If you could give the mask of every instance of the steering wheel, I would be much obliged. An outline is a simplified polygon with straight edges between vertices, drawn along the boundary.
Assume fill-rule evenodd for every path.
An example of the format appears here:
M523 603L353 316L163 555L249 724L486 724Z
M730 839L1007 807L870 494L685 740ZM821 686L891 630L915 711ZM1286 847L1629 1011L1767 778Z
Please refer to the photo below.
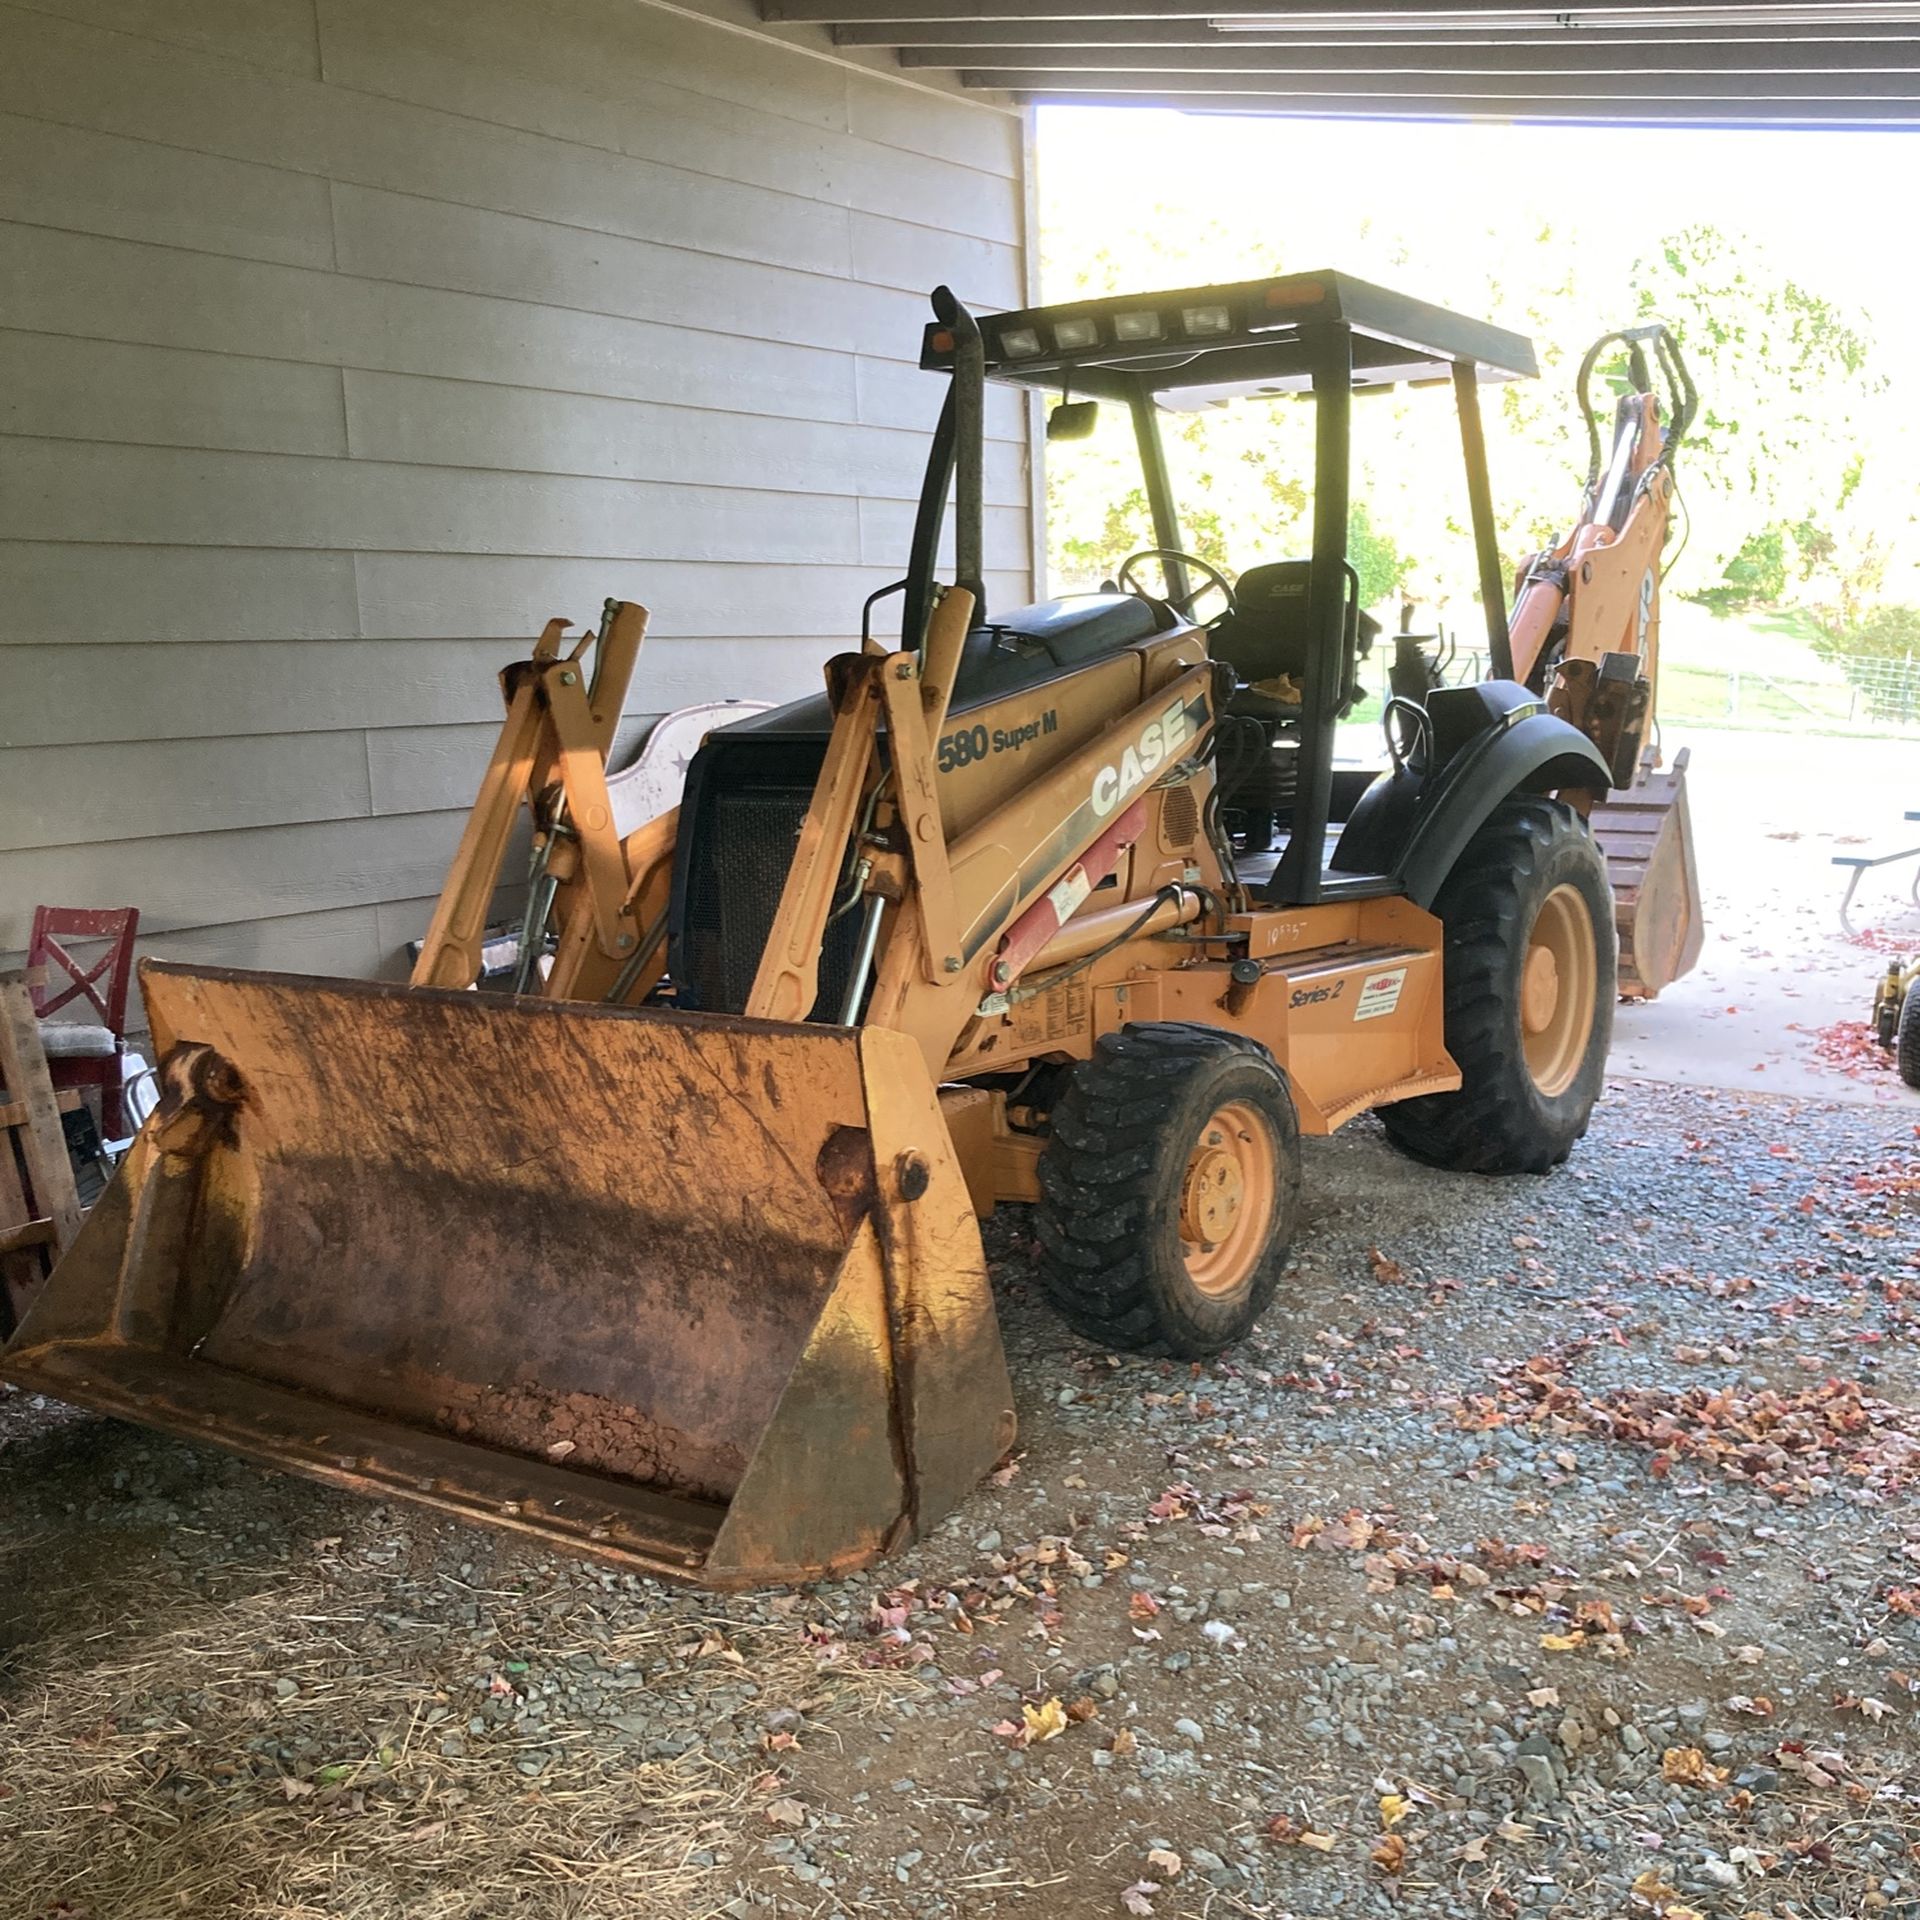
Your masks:
M1173 548L1151 547L1128 556L1118 570L1116 580L1121 589L1144 599L1159 600L1191 622L1196 618L1193 608L1200 595L1210 588L1217 588L1225 598L1227 611L1232 611L1235 603L1232 583L1219 569L1194 554ZM1183 596L1159 596L1150 593L1131 577L1136 565L1158 560L1163 566L1172 561L1190 573L1206 576L1197 586L1191 583Z

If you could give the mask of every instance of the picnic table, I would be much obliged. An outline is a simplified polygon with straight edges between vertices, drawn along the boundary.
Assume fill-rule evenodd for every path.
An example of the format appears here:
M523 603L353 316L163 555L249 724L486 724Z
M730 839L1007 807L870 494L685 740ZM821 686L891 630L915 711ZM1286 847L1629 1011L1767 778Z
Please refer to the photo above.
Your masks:
M1851 936L1856 932L1849 918L1849 909L1862 876L1869 870L1911 859L1920 862L1920 844L1902 849L1866 855L1834 855L1831 864L1851 870L1839 907L1839 916L1843 929ZM1920 907L1920 864L1917 864L1908 895L1915 905ZM1907 810L1903 816L1906 822L1920 822L1920 810Z

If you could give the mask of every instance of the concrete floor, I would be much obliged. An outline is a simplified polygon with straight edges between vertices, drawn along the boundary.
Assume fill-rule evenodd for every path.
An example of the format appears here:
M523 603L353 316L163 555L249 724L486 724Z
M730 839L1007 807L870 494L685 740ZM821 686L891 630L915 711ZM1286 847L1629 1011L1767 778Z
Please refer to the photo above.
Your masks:
M1872 1104L1910 1103L1920 1120L1920 1095L1903 1088L1889 1070L1846 1071L1818 1057L1814 1035L1838 1021L1864 1021L1889 948L1920 950L1920 912L1909 899L1915 862L1865 875L1850 914L1859 935L1849 940L1836 913L1848 874L1830 864L1835 853L1920 846L1920 824L1902 820L1907 808L1920 808L1920 742L1701 730L1670 735L1668 753L1690 745L1689 794L1706 911L1707 943L1699 968L1652 1003L1621 1007L1616 1026L1614 1069L1627 1077Z

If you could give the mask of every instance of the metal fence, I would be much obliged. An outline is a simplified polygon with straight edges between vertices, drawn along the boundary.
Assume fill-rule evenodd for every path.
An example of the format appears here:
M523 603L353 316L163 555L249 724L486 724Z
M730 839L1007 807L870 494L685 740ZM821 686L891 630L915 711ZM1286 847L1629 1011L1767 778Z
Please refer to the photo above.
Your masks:
M1711 663L1665 657L1660 665L1659 719L1672 724L1755 730L1808 730L1887 737L1920 736L1920 656L1816 655L1807 650L1805 671L1760 671L1742 659L1739 634L1729 633L1725 660ZM1349 722L1374 722L1387 696L1392 643L1387 635L1362 666L1360 676L1365 695ZM1467 684L1488 671L1485 652L1462 647L1447 664L1448 684Z
M1756 728L1814 727L1820 730L1879 734L1920 732L1920 660L1867 656L1828 656L1801 674L1759 671L1735 658L1709 667L1695 662L1666 661L1661 669L1660 706L1663 718L1700 724Z

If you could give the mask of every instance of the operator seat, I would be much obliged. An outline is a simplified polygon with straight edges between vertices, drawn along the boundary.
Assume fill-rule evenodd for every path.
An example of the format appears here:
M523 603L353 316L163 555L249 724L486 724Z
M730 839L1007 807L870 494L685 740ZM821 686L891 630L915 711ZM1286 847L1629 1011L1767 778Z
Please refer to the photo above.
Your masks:
M1211 655L1231 665L1241 686L1229 707L1230 713L1275 722L1297 719L1299 707L1258 689L1257 683L1285 675L1303 687L1312 643L1309 595L1311 561L1292 560L1252 567L1238 577L1234 607L1212 624L1210 644ZM1339 713L1348 712L1360 697L1358 662L1368 654L1380 630L1378 622L1349 604Z

